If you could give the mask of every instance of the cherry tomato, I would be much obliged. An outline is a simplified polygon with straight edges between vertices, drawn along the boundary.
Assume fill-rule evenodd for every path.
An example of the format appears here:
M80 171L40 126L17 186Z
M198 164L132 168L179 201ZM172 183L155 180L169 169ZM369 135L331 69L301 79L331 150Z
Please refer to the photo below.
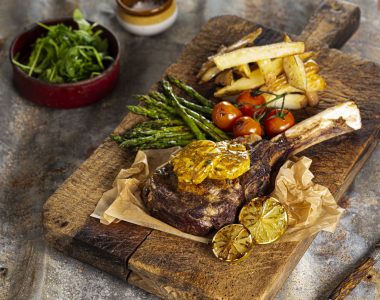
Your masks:
M243 116L236 121L233 127L233 132L235 137L249 135L255 133L261 136L262 136L263 132L260 123L252 118L247 116Z
M236 101L239 105L239 107L242 112L245 116L254 117L254 113L258 116L265 112L266 107L265 106L258 108L256 106L265 104L265 98L261 95L256 96L252 96L250 91L246 91L242 93L239 96L236 100Z
M212 115L212 119L215 125L221 129L226 131L230 131L234 125L235 121L243 115L241 111L232 104L231 103L226 101L222 101L215 105L213 109Z
M270 137L273 137L280 133L284 132L286 130L291 127L295 124L295 120L293 114L289 111L285 109L281 111L281 109L275 109L268 113L265 118L263 123L266 134Z

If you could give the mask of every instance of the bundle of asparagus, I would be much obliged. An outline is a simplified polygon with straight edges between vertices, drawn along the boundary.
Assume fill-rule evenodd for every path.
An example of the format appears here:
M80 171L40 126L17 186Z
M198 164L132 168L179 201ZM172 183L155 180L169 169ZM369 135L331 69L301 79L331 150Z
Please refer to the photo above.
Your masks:
M121 147L130 148L134 150L144 149L165 148L176 146L184 146L196 139L200 140L207 139L218 141L229 139L228 135L214 125L210 119L212 112L213 103L186 84L172 76L168 76L167 79L162 81L163 94L157 91L152 92L147 95L138 95L137 99L145 104L144 106L137 106L131 105L127 108L133 113L146 116L153 120L146 121L138 124L122 136L113 134L110 138L119 143ZM197 104L189 101L175 94L170 83L174 84L199 103Z

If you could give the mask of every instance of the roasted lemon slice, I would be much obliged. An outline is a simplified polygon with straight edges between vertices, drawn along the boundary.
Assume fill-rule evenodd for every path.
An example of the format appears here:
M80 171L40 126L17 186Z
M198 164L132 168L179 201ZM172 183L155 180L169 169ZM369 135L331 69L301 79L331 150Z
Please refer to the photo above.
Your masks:
M212 248L213 252L217 258L224 261L231 262L237 261L247 256L252 248L253 244L252 237L250 233L247 228L240 224L230 224L220 229L214 236L212 242Z
M250 157L249 153L246 149L245 145L237 143L225 142L220 142L216 143L212 141L204 140L197 140L189 144L176 154L172 161L173 167L180 183L200 184L207 178L222 180L229 179L236 179L250 169Z
M279 239L285 232L287 227L288 219L287 213L284 206L279 201L272 197L259 197L255 198L242 208L239 217L239 222L245 226L250 232L254 240L258 244L266 244L271 243Z
M250 166L250 158L249 153L246 149L245 145L238 143L232 143L224 141L216 143L221 152L220 156L220 160L214 167L209 174L208 177L212 179L216 179L220 180L227 179L232 179L237 178L249 170Z

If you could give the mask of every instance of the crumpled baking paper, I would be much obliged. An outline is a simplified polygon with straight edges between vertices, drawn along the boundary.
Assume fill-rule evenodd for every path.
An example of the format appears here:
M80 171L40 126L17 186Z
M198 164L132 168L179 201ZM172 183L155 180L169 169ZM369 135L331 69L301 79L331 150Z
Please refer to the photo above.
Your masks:
M334 232L337 225L344 210L338 206L333 196L327 188L321 185L313 183L314 176L310 170L312 160L306 157L297 158L293 157L291 160L287 160L280 169L275 182L275 188L271 195L287 206L288 215L288 228L285 234L280 240L280 242L291 241L298 241L313 235L322 230L330 232Z
M307 156L286 161L280 169L275 182L275 188L272 195L287 207L289 222L287 231L278 242L293 241L298 241L313 235L322 230L332 232L334 231L344 210L338 206L329 190L325 187L311 182L314 176L309 169L312 161ZM103 194L91 216L100 219L101 223L107 225L114 222L124 221L172 234L185 238L204 243L210 243L210 237L201 237L185 233L149 215L145 208L140 196L141 189L144 182L155 169L169 160L172 154L180 148L176 147L167 149L139 151L132 166L128 169L122 169L117 176L113 184L113 188Z
M113 188L103 194L91 216L100 219L100 222L106 225L123 220L131 223L165 232L189 239L204 243L208 243L210 239L206 237L201 237L185 233L149 215L145 208L140 196L142 185L151 172L161 165L168 161L171 155L180 148L177 147L167 149L138 151L133 164L129 169L122 169L117 176L113 184Z

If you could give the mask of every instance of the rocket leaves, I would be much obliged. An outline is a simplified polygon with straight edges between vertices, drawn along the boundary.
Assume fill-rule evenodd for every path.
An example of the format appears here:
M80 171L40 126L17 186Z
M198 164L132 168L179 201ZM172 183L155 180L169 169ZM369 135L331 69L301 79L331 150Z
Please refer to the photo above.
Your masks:
M91 27L89 23L84 19L83 15L79 9L75 9L73 13L73 20L77 23L80 30L86 30L84 31L91 29Z
M39 79L53 83L66 83L75 82L93 77L98 75L104 70L106 61L113 61L112 57L108 55L108 40L100 38L101 30L94 31L95 24L91 24L85 20L80 10L76 9L73 14L73 18L78 26L77 30L62 24L48 26L41 23L37 23L39 26L44 27L48 31L46 36L37 39L32 46L32 51L25 64L18 60L19 55L14 58L12 62L29 75Z

